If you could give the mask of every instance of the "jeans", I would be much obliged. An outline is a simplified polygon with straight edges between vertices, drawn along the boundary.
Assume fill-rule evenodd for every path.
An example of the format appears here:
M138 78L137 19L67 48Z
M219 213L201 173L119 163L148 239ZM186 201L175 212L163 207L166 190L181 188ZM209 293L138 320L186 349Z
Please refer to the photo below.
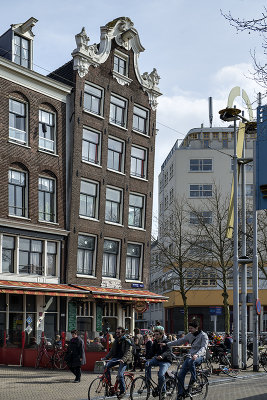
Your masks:
M157 360L156 358L154 358L146 362L145 366L145 370L146 378L150 380L151 378L151 367L154 366L159 366L158 376L158 380L159 392L160 392L162 388L162 391L166 391L165 382L165 374L170 366L172 364L169 362Z
M120 359L114 358L107 362L106 369L107 367L106 376L110 383L111 382L110 369L111 368L114 366L119 364L119 367L117 376L118 378L120 391L121 393L126 391L124 376L124 373L128 364L120 362Z
M191 375L190 383L192 384L192 383L196 381L196 366L200 365L203 361L203 357L201 356L194 360L190 357L186 358L178 375L179 380L178 381L178 393L179 395L183 394L184 390L183 385L184 387L184 383L185 377L188 371L190 371Z

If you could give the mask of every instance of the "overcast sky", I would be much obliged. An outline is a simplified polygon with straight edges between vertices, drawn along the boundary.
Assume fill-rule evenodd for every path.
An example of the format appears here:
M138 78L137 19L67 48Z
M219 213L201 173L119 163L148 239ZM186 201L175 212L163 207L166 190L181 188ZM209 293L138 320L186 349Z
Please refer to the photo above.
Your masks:
M159 99L157 118L159 131L156 146L154 210L157 211L157 179L162 163L176 140L183 137L191 128L198 127L203 123L208 127L208 97L212 96L214 100L214 125L225 126L217 118L218 110L226 106L228 94L232 87L239 86L246 90L252 102L259 90L249 74L253 70L250 52L256 50L260 58L261 50L261 39L257 34L237 33L221 15L220 9L227 13L230 9L234 17L247 18L260 17L266 1L256 0L139 0L132 1L110 0L80 0L76 2L72 0L15 0L1 3L0 21L1 33L5 32L11 24L24 22L30 17L38 18L38 22L33 29L35 35L34 46L34 68L45 75L71 59L71 53L75 47L75 34L79 33L84 25L91 44L99 41L99 27L120 16L130 17L139 33L141 42L146 50L140 56L140 72L151 71L155 66L161 78L159 86L163 95Z

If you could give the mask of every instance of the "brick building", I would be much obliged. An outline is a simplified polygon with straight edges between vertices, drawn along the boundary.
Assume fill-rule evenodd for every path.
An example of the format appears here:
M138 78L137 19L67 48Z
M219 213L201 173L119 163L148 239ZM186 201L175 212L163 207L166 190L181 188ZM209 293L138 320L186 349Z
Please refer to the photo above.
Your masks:
M138 34L129 18L118 18L101 28L101 40L99 45L88 45L89 40L84 29L76 37L76 48L72 54L73 59L46 77L32 70L33 37L32 28L37 20L31 17L26 23L14 25L0 37L0 95L1 184L0 199L0 331L9 330L10 341L14 341L23 329L32 336L44 330L47 336L52 336L56 331L69 330L75 326L92 334L104 327L114 330L119 323L132 329L134 325L134 306L141 311L145 301L163 301L163 297L146 291L148 283L148 268L150 257L150 240L152 213L153 175L155 143L156 99L160 94L157 86L159 78L156 71L141 75L138 68L138 56L143 50Z

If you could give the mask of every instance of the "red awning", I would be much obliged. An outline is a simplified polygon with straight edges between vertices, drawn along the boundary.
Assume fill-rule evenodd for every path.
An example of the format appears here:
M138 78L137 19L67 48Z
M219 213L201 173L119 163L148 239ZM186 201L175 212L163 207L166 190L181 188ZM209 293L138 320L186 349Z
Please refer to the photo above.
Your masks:
M29 282L11 281L0 280L0 293L25 294L42 295L72 297L88 297L88 293L81 289L76 288L65 284L49 284L33 282Z
M155 303L168 301L168 297L162 296L156 293L144 290L126 289L117 289L103 288L93 287L81 285L75 285L77 288L89 291L93 298L100 299L120 300L133 301L138 301L157 302Z

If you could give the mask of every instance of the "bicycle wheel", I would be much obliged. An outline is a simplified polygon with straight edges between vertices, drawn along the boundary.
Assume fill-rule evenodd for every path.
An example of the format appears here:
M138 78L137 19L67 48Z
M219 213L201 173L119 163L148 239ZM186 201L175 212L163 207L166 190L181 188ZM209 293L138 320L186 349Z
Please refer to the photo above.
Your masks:
M210 376L212 372L213 369L211 361L209 359L205 359L202 363L200 367L202 371L202 372L208 376Z
M106 383L103 379L98 377L99 378L94 379L91 383L88 390L88 400L98 400L105 399L108 395L108 388Z
M165 387L162 387L159 396L159 400L164 400L162 399L171 400L175 400L177 397L177 388L176 381L174 378L168 377L170 378L167 378L165 383Z
M134 379L131 385L130 392L130 399L133 400L146 400L149 398L150 394L150 389L149 385L147 385L145 377L141 376Z
M190 395L195 399L199 400L203 400L207 398L208 392L208 379L206 375L202 372L197 372L197 375L196 382L192 388L188 390L190 390Z
M259 361L266 373L267 371L267 353L261 353L260 356Z

